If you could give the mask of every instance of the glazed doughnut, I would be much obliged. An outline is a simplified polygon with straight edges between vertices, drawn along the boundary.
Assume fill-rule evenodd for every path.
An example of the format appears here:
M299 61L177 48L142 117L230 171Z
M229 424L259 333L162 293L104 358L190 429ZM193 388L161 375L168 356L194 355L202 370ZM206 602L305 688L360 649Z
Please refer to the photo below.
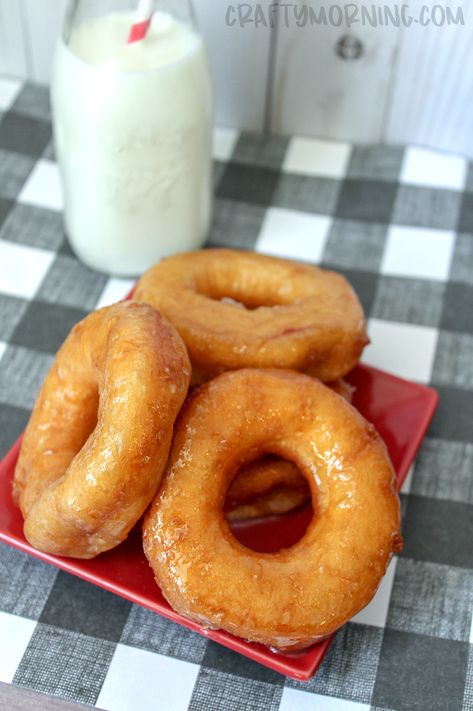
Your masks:
M24 533L31 545L49 553L80 558L90 558L121 543L156 494L168 455L175 419L187 393L190 376L190 365L184 344L174 328L149 305L125 302L94 312L75 326L58 353L40 392L24 436L14 479L14 498L19 505L25 520Z
M394 552L400 550L400 509L393 470L385 447L373 426L345 401L314 378L290 371L239 370L221 375L191 395L180 416L162 486L144 521L144 549L159 586L173 608L188 619L282 650L302 649L332 633L370 602ZM233 536L222 510L228 486L241 466L270 452L295 463L310 485L315 514L304 536L292 547L273 554L257 553L244 547Z
M273 456L260 459L245 466L239 473L229 489L225 504L227 519L231 521L251 519L286 513L306 503L310 498L310 489L306 480L300 473L294 464ZM331 389L349 402L351 402L354 390L353 386L343 380L328 384Z
M203 382L225 371L243 368L286 368L306 372L326 382L340 379L356 365L367 341L363 310L355 293L346 280L340 275L311 266L249 252L210 249L198 252L181 254L165 259L151 269L139 280L133 298L150 304L161 311L176 327L186 344L193 368L193 384Z

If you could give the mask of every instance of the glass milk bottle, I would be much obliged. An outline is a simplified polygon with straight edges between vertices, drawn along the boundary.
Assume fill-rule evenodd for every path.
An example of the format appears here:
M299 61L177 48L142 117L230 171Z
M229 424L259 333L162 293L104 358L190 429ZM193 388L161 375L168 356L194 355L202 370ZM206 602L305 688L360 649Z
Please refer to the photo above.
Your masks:
M73 249L84 263L95 269L119 275L138 275L162 257L202 246L209 226L211 203L211 152L212 92L205 49L188 0L144 0L140 3L123 0L75 0L69 2L63 33L57 46L52 83L52 101L56 149L64 189L66 231ZM144 39L130 42L130 33L143 28L143 5L148 8L147 17L152 17Z

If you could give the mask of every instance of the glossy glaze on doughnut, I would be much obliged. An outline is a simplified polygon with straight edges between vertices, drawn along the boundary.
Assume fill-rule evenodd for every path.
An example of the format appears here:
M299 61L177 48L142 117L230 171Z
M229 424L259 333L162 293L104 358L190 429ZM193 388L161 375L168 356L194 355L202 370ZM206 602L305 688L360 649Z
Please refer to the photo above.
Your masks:
M193 367L193 383L203 382L225 371L248 367L269 368L286 368L306 372L326 382L340 379L355 366L367 341L363 311L358 298L349 284L341 275L311 266L249 252L211 249L198 252L182 254L165 259L146 273L138 283L133 298L148 303L157 308L174 324L186 343Z
M339 396L313 378L289 371L241 370L225 374L203 386L188 401L179 418L163 484L146 517L144 527L144 549L161 590L173 608L187 618L281 650L302 649L334 632L368 603L376 591L392 555L400 546L400 509L393 470L385 446L373 426ZM227 490L239 468L270 452L294 462L310 484L315 515L302 539L293 547L274 554L257 553L242 546L232 535L222 511Z
M91 558L123 541L155 495L162 476L169 450L175 419L187 393L190 376L190 365L184 344L172 325L148 305L126 302L94 312L74 327L57 356L40 392L24 437L14 479L14 496L25 518L24 533L31 545L52 554L85 558Z

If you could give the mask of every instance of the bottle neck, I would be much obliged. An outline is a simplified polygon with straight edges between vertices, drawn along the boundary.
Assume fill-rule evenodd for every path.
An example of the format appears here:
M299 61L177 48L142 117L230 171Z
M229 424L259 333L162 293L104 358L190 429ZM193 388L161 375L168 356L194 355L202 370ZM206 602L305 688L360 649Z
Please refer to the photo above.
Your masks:
M63 38L67 43L74 28L85 22L114 13L127 12L137 16L139 4L138 0L69 0L66 9L63 31ZM192 0L158 0L157 11L170 15L175 19L189 26L194 31L198 32L198 24Z

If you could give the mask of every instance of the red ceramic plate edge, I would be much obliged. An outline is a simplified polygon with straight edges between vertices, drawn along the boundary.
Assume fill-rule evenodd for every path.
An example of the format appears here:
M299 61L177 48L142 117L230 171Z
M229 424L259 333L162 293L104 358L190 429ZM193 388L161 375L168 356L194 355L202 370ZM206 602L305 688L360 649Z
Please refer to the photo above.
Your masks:
M414 461L439 404L439 394L434 388L407 380L395 375L374 367L362 363L357 366L357 369L379 373L384 376L388 375L391 380L398 381L403 384L409 383L410 387L424 393L426 404L424 409L423 416L415 436L410 440L409 445L406 449L402 462L396 471L396 476L399 492L403 484Z
M284 675L300 681L308 681L317 671L332 641L332 636L306 651L291 655L283 655L276 653L268 658L268 650L260 645L249 643L244 640L220 631L208 630L180 616L171 609L160 608L159 612L137 594L130 594L125 586L96 577L93 573L76 567L76 560L56 557L33 549L27 542L4 531L0 531L0 540L28 554L111 592L151 610L156 613L253 660ZM413 462L437 407L439 398L438 393L430 387L410 382L411 388L423 391L425 398L425 404L422 421L407 449L397 471L398 488L400 489ZM0 463L0 478L16 461L21 441L21 436ZM357 367L365 371L374 371L404 384L408 381L370 366L361 365Z

